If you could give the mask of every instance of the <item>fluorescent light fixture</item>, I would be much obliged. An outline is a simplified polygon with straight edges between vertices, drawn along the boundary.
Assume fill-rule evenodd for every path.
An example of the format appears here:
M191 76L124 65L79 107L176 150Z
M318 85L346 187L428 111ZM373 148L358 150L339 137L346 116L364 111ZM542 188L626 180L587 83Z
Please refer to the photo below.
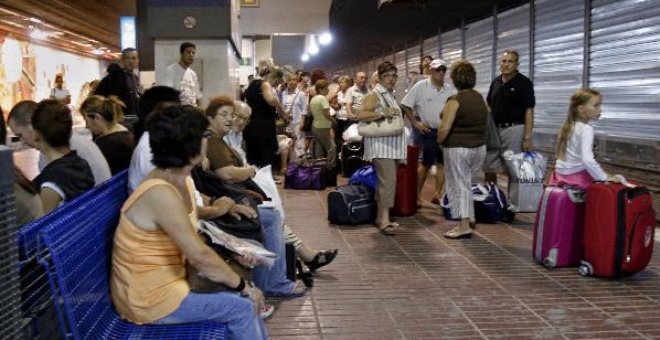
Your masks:
M31 38L38 40L43 40L47 38L48 38L49 34L39 29L34 29L30 34Z
M97 47L98 48L93 49L91 52L92 54L97 55L103 55L105 52L101 49Z
M314 35L310 35L310 40L307 52L312 55L315 55L319 52L319 48L316 42Z
M307 62L309 59L310 58L308 54L306 53L304 53L301 57L301 59L303 62Z
M331 43L333 38L331 34L328 32L324 32L326 33L322 33L319 38L319 43L322 45L327 45Z

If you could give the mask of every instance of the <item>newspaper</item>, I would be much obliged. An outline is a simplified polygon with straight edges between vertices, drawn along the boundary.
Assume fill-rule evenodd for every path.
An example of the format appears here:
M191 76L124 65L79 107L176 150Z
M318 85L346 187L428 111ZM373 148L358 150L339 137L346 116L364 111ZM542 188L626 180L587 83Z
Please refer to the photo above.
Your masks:
M267 250L257 242L250 240L238 238L223 231L216 226L213 222L200 220L198 226L200 231L209 236L209 237L213 243L221 246L239 255L245 256L248 255L253 257L256 259L257 265L262 265L270 268L274 265L277 255L274 253Z

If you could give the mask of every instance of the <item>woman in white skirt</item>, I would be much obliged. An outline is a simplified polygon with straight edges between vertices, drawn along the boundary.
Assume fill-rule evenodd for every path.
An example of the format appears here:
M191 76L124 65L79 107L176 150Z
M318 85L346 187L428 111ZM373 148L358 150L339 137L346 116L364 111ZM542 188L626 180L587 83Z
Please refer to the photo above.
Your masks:
M459 225L445 234L446 238L454 239L471 237L472 231L476 225L471 187L472 182L476 174L480 171L486 152L485 142L487 117L489 110L481 94L473 89L476 82L476 71L471 63L462 60L454 63L451 67L451 78L458 93L449 98L442 113L442 123L438 130L437 142L443 146L444 162L446 177L446 189L452 214L460 220Z

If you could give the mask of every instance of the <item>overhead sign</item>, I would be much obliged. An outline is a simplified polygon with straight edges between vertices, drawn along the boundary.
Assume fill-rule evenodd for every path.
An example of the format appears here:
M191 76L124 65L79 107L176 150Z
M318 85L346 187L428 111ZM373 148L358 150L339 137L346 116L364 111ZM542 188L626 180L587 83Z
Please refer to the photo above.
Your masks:
M120 16L120 31L121 47L122 51L127 48L136 48L137 46L136 21L134 16Z

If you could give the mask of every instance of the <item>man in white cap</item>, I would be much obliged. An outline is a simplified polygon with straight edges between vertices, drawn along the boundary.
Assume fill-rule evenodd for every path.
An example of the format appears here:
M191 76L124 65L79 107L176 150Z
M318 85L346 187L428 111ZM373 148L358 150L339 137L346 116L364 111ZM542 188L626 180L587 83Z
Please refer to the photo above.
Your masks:
M440 59L435 59L430 64L430 74L428 78L418 81L409 91L403 99L401 103L405 114L413 128L413 135L417 134L414 139L421 152L422 161L418 168L418 181L417 185L418 195L418 206L423 207L438 208L426 200L422 199L421 190L426 180L428 170L433 164L437 165L436 180L436 191L432 201L440 200L444 187L443 153L437 143L437 130L441 121L440 115L448 98L455 92L451 86L444 81L447 68L444 61Z

